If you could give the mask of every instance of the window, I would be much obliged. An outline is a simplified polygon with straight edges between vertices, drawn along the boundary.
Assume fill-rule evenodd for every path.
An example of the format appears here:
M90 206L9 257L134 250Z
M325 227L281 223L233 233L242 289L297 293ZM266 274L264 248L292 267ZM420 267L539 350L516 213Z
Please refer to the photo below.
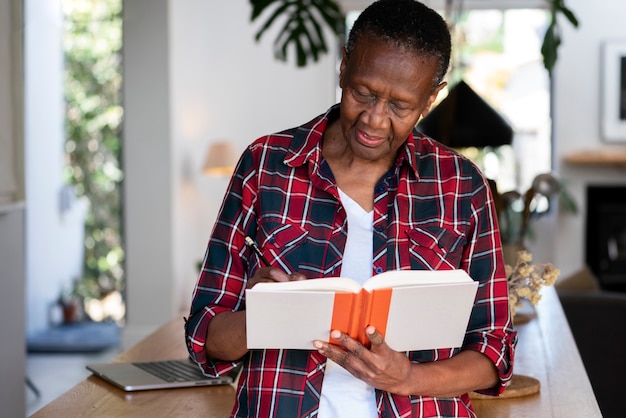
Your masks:
M548 12L542 9L484 10L469 10L462 13L455 28L455 38L456 51L450 77L451 81L462 79L469 85L510 123L514 131L512 145L495 148L461 150L480 165L487 177L495 180L501 193L511 190L526 191L536 175L551 170L550 84L548 73L544 68L540 51L544 32L548 22Z
M65 151L66 163L64 174L66 182L72 186L78 196L87 198L90 203L85 223L85 252L83 276L78 279L72 292L84 299L85 313L94 321L113 319L121 322L126 314L122 296L125 288L124 253L122 238L122 226L121 183L123 176L121 165L121 125L123 114L121 99L122 0L63 0L65 30L64 35L65 69L66 133Z

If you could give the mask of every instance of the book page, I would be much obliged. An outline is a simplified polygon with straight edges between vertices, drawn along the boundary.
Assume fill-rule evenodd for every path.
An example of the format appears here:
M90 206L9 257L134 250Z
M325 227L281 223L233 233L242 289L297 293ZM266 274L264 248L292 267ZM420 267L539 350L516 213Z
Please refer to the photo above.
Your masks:
M246 315L247 345L249 349L282 348L313 350L313 340L329 341L334 301L334 292L283 292L279 294L262 292L249 293L259 285L247 291L246 302Z
M463 341L479 282L472 281L458 284L441 284L393 288L386 331L385 340L392 349L400 351L461 347Z
M369 291L373 289L381 288L407 286L412 286L437 283L442 284L473 281L467 273L463 270L401 270L384 272L373 277L367 280L363 286L363 288Z
M259 283L252 288L255 292L293 291L341 291L355 293L359 292L361 287L357 282L349 278L341 277L335 277L331 278L309 279L308 280L284 282L265 282Z

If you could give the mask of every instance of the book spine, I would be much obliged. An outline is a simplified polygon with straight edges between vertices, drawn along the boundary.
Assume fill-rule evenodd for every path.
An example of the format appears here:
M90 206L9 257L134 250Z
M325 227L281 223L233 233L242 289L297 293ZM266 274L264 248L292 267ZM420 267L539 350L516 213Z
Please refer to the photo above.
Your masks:
M356 313L356 309L358 305L358 294L342 292L336 292L334 298L333 312L330 331L336 329L351 335L350 331L356 321L354 320ZM337 344L339 343L330 337L329 342Z
M392 289L387 288L385 289L377 289L371 292L362 289L357 294L342 292L335 293L333 311L331 325L331 330L337 329L348 334L352 338L358 341L366 347L370 346L369 339L365 332L365 328L370 325L375 326L379 333L385 336L392 293ZM338 344L339 343L331 338L330 343Z
M363 289L362 288L359 294L360 306L360 314L358 318L358 326L353 337L355 339L366 347L370 347L370 343L365 333L365 329L368 325L372 310L372 303L373 301L372 294Z
M350 337L359 341L363 344L362 337L362 333L364 336L364 331L362 326L362 320L364 309L367 309L368 302L368 298L369 294L361 288L360 292L355 295L355 301L353 310L352 315L352 319L348 333Z
M360 333L358 339L363 345L369 347L370 344L369 339L365 333L365 328L370 325L375 327L382 336L385 337L393 289L390 288L374 289L371 293L365 292L367 296L363 297L367 304L364 310L361 322Z

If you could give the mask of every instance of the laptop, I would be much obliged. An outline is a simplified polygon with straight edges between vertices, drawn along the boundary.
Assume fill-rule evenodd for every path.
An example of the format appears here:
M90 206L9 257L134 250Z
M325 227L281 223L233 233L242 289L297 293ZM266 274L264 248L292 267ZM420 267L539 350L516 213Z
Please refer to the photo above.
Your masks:
M116 362L96 364L89 364L85 367L95 375L109 382L125 391L133 391L180 388L203 386L225 385L233 383L236 373L232 373L216 378L207 377L202 374L198 366L189 359L181 359L177 360L167 360L147 362Z

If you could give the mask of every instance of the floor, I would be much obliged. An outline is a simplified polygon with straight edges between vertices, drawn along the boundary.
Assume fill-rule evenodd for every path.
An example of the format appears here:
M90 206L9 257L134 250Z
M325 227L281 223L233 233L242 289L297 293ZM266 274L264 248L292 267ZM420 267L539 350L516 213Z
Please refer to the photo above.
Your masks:
M84 366L89 363L108 362L119 354L120 349L114 348L102 352L85 354L60 354L55 353L49 354L29 353L27 357L27 377L39 393L38 397L30 387L25 386L26 394L26 412L28 417L35 413L45 405L58 397L89 376L90 372Z

